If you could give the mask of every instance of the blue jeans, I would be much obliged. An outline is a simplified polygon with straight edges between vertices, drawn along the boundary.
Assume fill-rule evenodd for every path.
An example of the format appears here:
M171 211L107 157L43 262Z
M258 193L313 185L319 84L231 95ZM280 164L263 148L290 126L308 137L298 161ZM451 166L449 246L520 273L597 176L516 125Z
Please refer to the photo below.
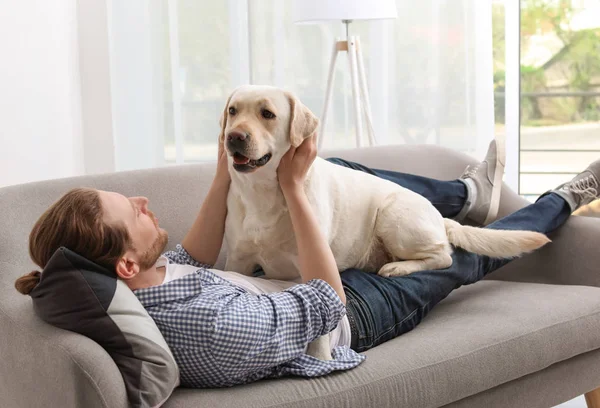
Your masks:
M384 170L372 169L357 163L351 162L338 158L328 158L327 161L341 166L368 173L395 183L401 186L419 194L428 199L445 218L453 218L457 216L465 204L467 197L467 187L463 182L458 180L450 181L442 181L419 176L415 175Z
M467 252L459 248L454 248L452 266L443 270L432 270L416 272L405 276L387 278L353 269L342 272L341 276L347 298L347 312L353 331L352 348L361 352L401 335L415 328L433 307L460 286L474 283L509 262L511 259L496 259ZM570 215L570 207L560 196L550 193L540 198L537 202L487 226L486 228L509 230L527 230L548 233L562 225ZM364 168L367 172L387 179L416 192L425 191L427 197L445 217L451 217L461 210L467 195L465 185L458 181L444 182L401 173L368 169ZM352 168L365 171L360 165L350 162ZM329 161L344 165L337 159ZM448 197L448 205L444 202ZM442 192L438 197L437 191ZM448 211L444 214L441 210Z

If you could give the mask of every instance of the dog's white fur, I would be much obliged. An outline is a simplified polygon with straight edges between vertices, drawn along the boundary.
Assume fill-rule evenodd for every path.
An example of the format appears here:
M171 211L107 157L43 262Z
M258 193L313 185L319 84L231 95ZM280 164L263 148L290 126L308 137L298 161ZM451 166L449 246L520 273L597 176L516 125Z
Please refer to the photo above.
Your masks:
M600 218L600 199L596 199L598 200L593 201L589 204L580 208L573 213L575 215L583 216L594 217Z
M514 257L541 247L550 241L545 235L527 231L506 231L482 229L464 226L452 220L444 219L427 199L395 184L368 174L341 167L317 157L306 178L305 191L330 245L339 269L358 268L385 276L399 276L422 270L447 268L452 264L451 244L472 252L493 257ZM276 170L280 160L291 145L297 146L307 137L315 133L318 125L318 119L293 95L272 87L244 86L234 91L227 102L221 121L222 129L220 138L224 139L232 130L250 134L246 156L256 160L268 153L272 154L271 161L249 174L235 171L231 155L229 168L232 180L227 202L228 211L225 236L228 248L226 269L249 275L260 265L268 278L295 280L299 278L296 243L285 201L278 184ZM263 119L261 112L265 107L277 115L276 119ZM238 111L232 117L227 110L232 106Z

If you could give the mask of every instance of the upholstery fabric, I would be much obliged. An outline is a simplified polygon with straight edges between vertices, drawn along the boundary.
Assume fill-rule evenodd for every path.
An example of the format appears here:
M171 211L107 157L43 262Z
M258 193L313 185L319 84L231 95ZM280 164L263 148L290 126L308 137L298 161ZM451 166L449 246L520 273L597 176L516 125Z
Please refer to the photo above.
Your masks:
M552 406L600 385L600 340L599 336L600 280L600 251L596 250L600 227L600 219L574 218L552 236L553 243L498 270L488 280L458 290L436 307L422 324L412 332L367 352L367 360L356 369L312 380L290 378L264 381L244 386L218 390L193 390L177 388L165 407L256 406L306 407L310 406L349 407L431 407L454 404L458 407L504 406ZM146 195L150 200L150 206L170 234L170 248L180 241L193 221L214 175L214 163L208 163L39 182L0 189L0 382L0 407L13 408L46 406L124 408L128 406L126 390L121 374L109 354L97 344L84 336L50 326L35 315L31 299L16 292L13 281L33 269L27 249L28 232L44 210L70 188L84 186L106 189L129 195ZM438 146L385 146L365 149L322 153L324 157L339 156L375 167L408 172L443 179L457 178L474 159ZM505 187L499 213L504 215L524 206L527 202ZM544 393L540 403L529 405L534 393ZM524 404L520 405L511 393L523 397ZM559 380L561 373L573 373Z
M600 350L596 349L550 366L537 372L458 401L444 406L443 408L496 407L508 408L512 407L545 408L552 407L560 403L568 401L598 387L597 379L600 374Z

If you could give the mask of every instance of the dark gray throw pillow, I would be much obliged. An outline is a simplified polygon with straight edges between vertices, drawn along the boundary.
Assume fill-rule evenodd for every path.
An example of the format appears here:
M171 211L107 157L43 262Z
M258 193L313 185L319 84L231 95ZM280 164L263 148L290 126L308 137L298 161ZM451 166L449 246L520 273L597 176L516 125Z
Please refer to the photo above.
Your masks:
M46 322L57 327L79 333L90 338L100 344L111 355L122 375L130 404L134 407L156 407L163 404L179 384L179 371L169 348L154 322L133 293L124 282L118 279L115 273L94 263L66 248L60 248L53 255L43 272L39 283L31 293L35 312Z

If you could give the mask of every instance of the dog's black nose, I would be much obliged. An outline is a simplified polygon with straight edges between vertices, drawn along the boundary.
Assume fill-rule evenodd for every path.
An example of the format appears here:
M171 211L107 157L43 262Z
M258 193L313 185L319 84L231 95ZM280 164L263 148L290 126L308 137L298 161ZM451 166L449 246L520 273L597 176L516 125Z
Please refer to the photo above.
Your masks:
M236 131L231 131L227 136L227 145L232 151L236 151L241 152L245 150L250 137L250 135L244 132Z
M227 140L230 141L240 141L242 142L246 140L246 139L250 136L245 133L237 131L231 131L227 136Z

